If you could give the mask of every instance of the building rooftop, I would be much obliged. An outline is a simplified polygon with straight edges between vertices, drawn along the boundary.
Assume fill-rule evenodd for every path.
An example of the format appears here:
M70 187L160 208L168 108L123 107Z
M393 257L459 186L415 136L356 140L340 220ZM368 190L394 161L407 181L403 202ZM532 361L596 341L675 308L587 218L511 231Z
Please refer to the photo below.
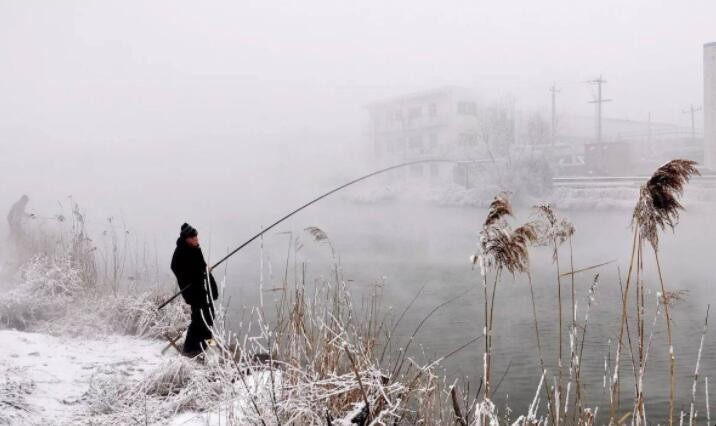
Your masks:
M426 98L453 92L471 93L473 91L467 88L451 85L450 85L437 88L405 94L399 95L369 103L364 107L373 108L388 105L398 102L407 102L422 98Z

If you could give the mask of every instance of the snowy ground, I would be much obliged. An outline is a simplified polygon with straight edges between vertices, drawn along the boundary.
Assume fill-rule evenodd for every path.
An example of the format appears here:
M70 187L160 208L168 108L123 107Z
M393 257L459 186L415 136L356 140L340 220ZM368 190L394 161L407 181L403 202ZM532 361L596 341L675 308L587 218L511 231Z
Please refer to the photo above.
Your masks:
M3 397L0 401L0 424L49 425L76 424L86 413L87 407L82 400L92 380L105 376L121 374L129 378L142 376L168 358L177 355L171 353L161 354L163 345L160 341L123 336L111 336L97 340L59 337L8 330L0 330L0 393Z
M88 393L97 402L96 391L91 391L90 386L105 379L121 377L125 383L139 382L162 368L168 360L177 359L178 355L172 348L162 356L161 351L164 345L161 341L116 335L98 339L60 337L10 330L0 330L0 425L57 425L102 424L103 417L92 417ZM148 424L179 426L225 425L227 417L233 419L235 424L241 424L242 412L252 411L244 391L238 390L238 398L221 404L205 412L187 410ZM259 396L269 385L269 373L260 373L246 377L245 382L250 390Z
M185 305L177 304L160 312L156 309L158 302L166 298L164 294L133 291L117 294L83 281L81 272L64 256L52 257L38 256L26 262L8 285L0 288L0 425L98 425L121 426L131 424L196 426L257 423L272 412L278 423L279 413L292 419L298 414L311 419L321 419L326 408L313 408L316 393L334 393L334 389L326 389L326 382L316 387L310 376L294 383L312 391L309 402L298 392L282 387L283 369L268 369L264 362L253 360L252 353L262 353L262 349L246 346L232 349L222 338L213 343L201 361L189 360L170 348L163 356L161 352L166 343L158 336L179 334L185 326L188 316ZM338 393L355 394L358 388L353 373L346 371L334 379ZM226 336L226 329L214 329L214 336ZM372 374L362 379L378 384L379 380ZM237 360L236 354L248 354L246 358ZM339 408L338 414L345 414L345 405ZM302 371L293 372L303 378Z

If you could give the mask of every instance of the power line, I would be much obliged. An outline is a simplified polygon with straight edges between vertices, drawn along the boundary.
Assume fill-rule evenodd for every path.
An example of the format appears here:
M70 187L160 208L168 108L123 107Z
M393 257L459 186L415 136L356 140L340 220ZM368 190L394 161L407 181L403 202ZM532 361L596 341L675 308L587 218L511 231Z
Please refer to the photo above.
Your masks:
M695 143L696 138L695 123L695 112L701 111L704 109L701 107L695 108L693 104L691 104L688 110L682 110L682 113L689 113L691 116L691 127L692 143Z
M557 88L554 82L550 89L551 95L551 142L553 146L556 142L557 127L556 106L556 95L561 91Z
M603 79L600 74L599 78L585 82L591 84L597 84L597 95L596 99L588 102L596 104L596 138L597 142L602 142L602 103L609 102L612 100L610 99L604 99L602 96L602 85L607 83L607 81Z

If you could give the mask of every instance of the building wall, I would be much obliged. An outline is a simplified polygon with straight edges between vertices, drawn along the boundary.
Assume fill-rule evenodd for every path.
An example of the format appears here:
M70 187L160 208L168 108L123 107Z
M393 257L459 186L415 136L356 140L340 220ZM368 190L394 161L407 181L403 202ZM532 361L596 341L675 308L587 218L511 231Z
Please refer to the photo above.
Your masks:
M710 169L716 170L716 42L704 44L704 103L703 107L704 117L704 158L705 166Z
M383 166L391 165L401 162L432 158L453 158L456 150L463 149L463 145L478 144L467 135L475 136L478 126L478 104L471 90L454 87L447 87L429 91L410 94L367 105L370 122L367 136L372 142L376 164ZM407 177L429 181L448 181L452 178L451 167L447 164L423 164L396 170L393 176L400 178Z

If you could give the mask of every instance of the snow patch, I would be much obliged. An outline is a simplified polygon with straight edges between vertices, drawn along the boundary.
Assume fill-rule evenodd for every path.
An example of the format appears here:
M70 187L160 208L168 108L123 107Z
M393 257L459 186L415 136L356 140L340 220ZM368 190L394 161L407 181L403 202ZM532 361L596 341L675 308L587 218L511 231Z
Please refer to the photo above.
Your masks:
M104 377L121 375L129 379L141 377L149 370L156 368L162 361L161 349L163 345L160 341L121 336L111 336L100 339L80 339L0 329L0 376L3 380L0 384L0 424L78 424L73 419L84 416L86 412L85 398L92 382Z

